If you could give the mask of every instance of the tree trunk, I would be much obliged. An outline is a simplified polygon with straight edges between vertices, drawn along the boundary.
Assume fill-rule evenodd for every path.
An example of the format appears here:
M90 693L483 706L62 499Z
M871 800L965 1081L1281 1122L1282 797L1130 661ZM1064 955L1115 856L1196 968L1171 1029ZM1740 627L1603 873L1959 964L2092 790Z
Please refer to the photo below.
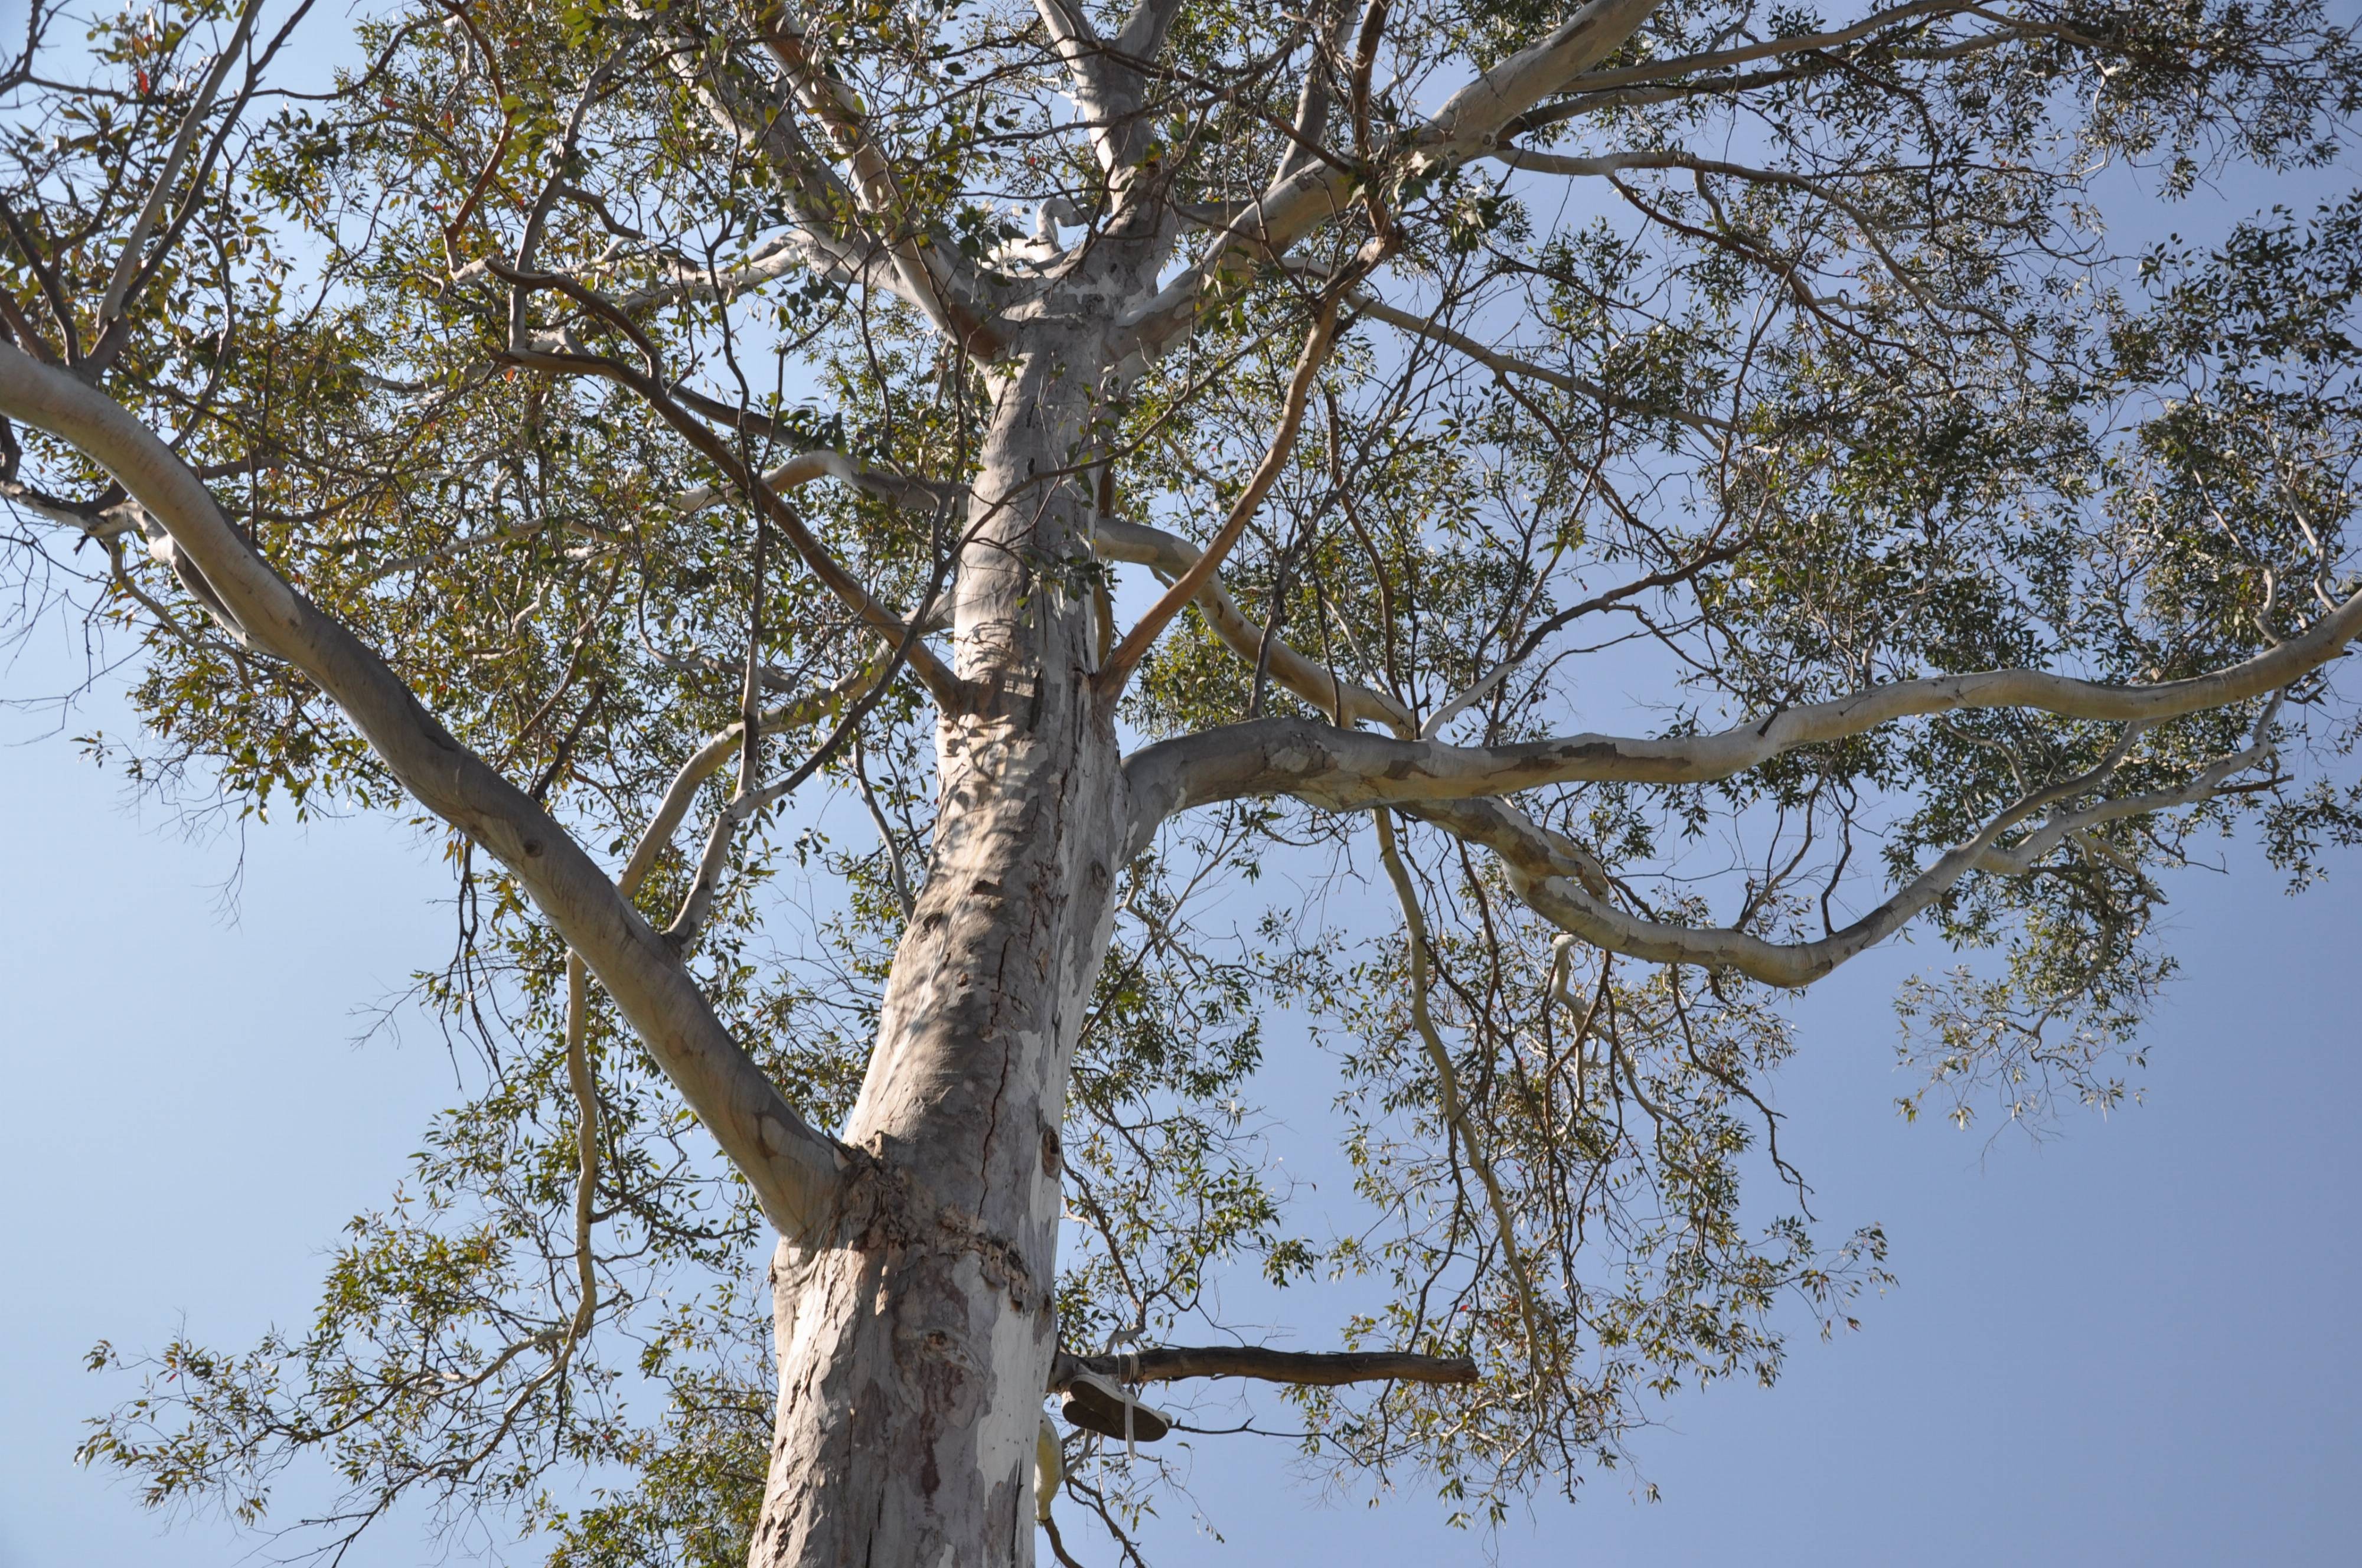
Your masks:
M1032 1473L1038 1418L1056 1337L1052 1301L1061 1190L1060 1128L1071 1057L1109 935L1128 811L1110 714L1091 683L1092 616L1070 573L1041 569L1087 550L1087 517L1075 488L1048 477L1071 466L1090 390L1062 370L1092 362L1075 344L1052 344L1013 364L1000 385L977 483L954 614L957 668L975 694L938 729L942 801L929 876L895 956L875 1055L844 1139L871 1158L820 1233L782 1242L773 1268L779 1391L769 1475L751 1562L779 1565L1029 1564L1032 1558Z

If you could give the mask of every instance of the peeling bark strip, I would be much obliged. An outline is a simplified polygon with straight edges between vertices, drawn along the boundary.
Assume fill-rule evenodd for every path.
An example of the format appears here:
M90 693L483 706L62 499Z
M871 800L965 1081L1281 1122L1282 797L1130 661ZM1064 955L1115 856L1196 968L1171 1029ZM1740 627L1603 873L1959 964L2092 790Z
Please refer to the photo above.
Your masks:
M1036 480L1068 465L1092 385L1065 367L1094 362L1087 342L1060 343L1017 364L1003 380L981 466L953 617L957 672L977 696L938 723L942 784L934 856L893 965L877 1049L845 1139L874 1156L893 1210L859 1198L820 1246L783 1246L778 1308L781 1364L778 1431L754 1561L758 1563L1030 1562L1032 1536L1032 1476L1042 1396L1057 1344L1046 1283L1054 1278L1062 1171L1053 1149L1086 1001L1112 932L1112 888L1130 820L1109 703L1094 687L1091 605L1028 569L1087 549L1088 521L1072 490Z

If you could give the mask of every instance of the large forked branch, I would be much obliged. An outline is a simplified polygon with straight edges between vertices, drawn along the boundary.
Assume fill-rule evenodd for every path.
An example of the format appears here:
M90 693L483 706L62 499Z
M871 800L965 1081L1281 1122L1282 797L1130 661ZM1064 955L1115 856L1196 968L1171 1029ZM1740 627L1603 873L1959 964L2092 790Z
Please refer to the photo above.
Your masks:
M1047 1391L1059 1392L1081 1374L1130 1383L1165 1382L1194 1378L1235 1377L1300 1386L1332 1386L1359 1382L1390 1380L1438 1385L1467 1384L1478 1380L1473 1360L1396 1352L1367 1353L1289 1353L1256 1347L1216 1346L1209 1347L1161 1347L1111 1354L1079 1356L1059 1353Z
M2027 850L2045 852L2068 832L2108 818L2103 806L2056 817L2014 853L1998 848L2003 836L2040 809L2072 800L2100 786L2114 772L2143 726L2130 723L2109 756L2088 773L2025 794L1861 918L1817 940L1783 944L1738 929L1683 926L1634 915L1609 903L1595 865L1499 801L1468 802L1438 813L1440 826L1496 851L1518 896L1552 923L1604 950L1652 962L1734 970L1766 984L1785 988L1806 986L1892 935L1947 894L1972 869L2024 870ZM2261 754L2255 749L2215 765L2197 787L2149 798L2158 805L2210 795L2223 778Z
M677 7L667 17L680 28L664 51L679 78L719 128L780 175L793 229L786 237L817 276L894 292L944 326L944 313L938 291L945 279L923 267L924 282L914 294L905 261L866 219L863 201L802 134L799 101L792 87L784 97L752 79L725 40L700 28Z
M85 381L0 343L0 414L44 431L108 469L200 569L230 615L255 643L291 662L336 702L414 798L498 858L590 966L690 1106L753 1187L768 1219L787 1235L799 1234L820 1214L841 1179L844 1155L837 1144L809 1126L734 1039L680 960L620 893L594 860L532 799L446 731L381 657L287 582L236 531L202 480L135 416Z
M902 282L902 293L945 336L974 348L990 341L990 335L959 308L949 284L950 251L912 230L911 209L883 150L873 140L858 96L849 85L822 68L811 53L803 30L786 6L772 5L758 11L756 28L765 45L786 73L800 107L820 122L836 151L854 174L853 192L877 241L883 246Z
M1102 169L1111 174L1123 164L1125 120L1139 107L1138 73L1118 63L1081 7L1068 0L1035 0L1035 9L1069 78L1069 94L1088 130Z
M1655 961L1734 969L1772 985L1806 985L1891 934L1946 893L1970 870L2011 876L2029 874L2062 841L2111 821L2204 801L2219 793L2233 776L2265 762L2277 697L2257 723L2252 745L2238 754L2217 759L2183 785L2057 812L2018 843L2003 846L2001 838L2034 811L2091 787L2096 773L2021 801L1861 919L1817 942L1780 944L1735 929L1686 927L1637 916L1612 905L1606 871L1582 845L1542 827L1503 801L1480 797L1427 800L1400 806L1408 814L1496 855L1518 897L1544 919L1608 952ZM1352 723L1366 719L1385 723L1402 737L1416 733L1410 715L1380 693L1341 682L1283 644L1271 668L1283 684ZM1152 563L1167 571L1194 554L1185 543L1137 525L1101 525L1101 552ZM1198 602L1220 636L1242 659L1254 657L1257 634L1216 581L1209 580ZM1133 845L1143 847L1153 827L1156 801L1135 796L1145 813ZM1350 732L1316 725L1332 737Z
M1536 44L1499 62L1454 94L1402 152L1410 172L1433 173L1486 156L1508 123L1613 54L1636 32L1663 0L1592 0ZM1242 258L1277 258L1328 220L1352 205L1351 187L1369 173L1315 160L1283 180L1236 215L1215 234L1197 262L1122 320L1133 353L1153 359L1185 336L1210 286Z
M1349 732L1318 721L1274 718L1223 726L1146 747L1125 763L1135 803L1148 829L1174 811L1241 797L1287 794L1331 809L1348 810L1504 795L1549 784L1581 782L1695 783L1728 778L1799 746L1849 738L1904 718L1962 711L2022 708L2072 720L2153 723L2257 699L2288 686L2338 657L2362 632L2362 591L2301 634L2248 660L2204 675L2153 684L2111 684L2027 668L1926 678L1878 686L1838 699L1789 708L1716 734L1657 738L1585 734L1496 746L1462 746Z
M1484 788L1440 795L1425 789L1391 803L1410 815L1496 855L1519 897L1545 919L1609 952L1657 961L1730 968L1785 988L1807 984L1902 927L1972 870L2012 876L2030 874L2058 844L2112 821L2202 802L2221 793L2232 778L2268 759L2268 727L2281 700L2275 694L2246 750L2213 761L2184 784L2054 812L2019 842L2003 846L2001 839L2036 808L2090 788L2090 778L2022 800L1858 922L1815 943L1780 944L1733 929L1681 926L1637 916L1612 905L1606 871L1583 845L1538 824ZM1319 723L1276 734L1299 721L1264 721L1219 729L1199 755L1231 752L1242 731L1261 731L1274 745L1266 759L1323 777L1322 790L1334 794L1340 782L1297 741L1370 747L1352 772L1355 799L1338 802L1310 790L1244 790L1240 793L1295 793L1318 804L1363 805L1407 783L1429 786L1415 762L1424 745L1410 714L1381 693L1340 680L1292 648L1278 643L1270 668L1280 682L1348 724L1368 720L1395 730L1395 743ZM2136 726L2263 695L2338 657L2362 625L2362 594L2308 632L2258 658L2205 677L2146 687L2115 687L2045 676L2042 690L2057 706L2102 709L2074 716L2117 718ZM1783 725L1818 739L1832 723L1861 723L1867 715L1851 698L1706 738L1708 755L1689 759L1727 770L1684 777L1712 778L1750 765L1728 756L1732 735L1767 744ZM1127 763L1136 811L1132 847L1143 848L1173 802L1177 777L1156 754L1192 748L1204 735L1148 748ZM1102 523L1098 540L1102 554L1150 563L1169 576L1196 554L1185 541L1138 525ZM1258 634L1216 580L1209 578L1197 601L1219 635L1243 660L1257 657ZM1991 699L1991 681L2039 672L2013 671L1902 684L1906 711L1937 694ZM1627 743L1581 737L1595 762ZM1879 689L1872 709L1889 718L1896 689ZM1659 779L1669 759L1661 753L1644 759ZM1969 700L1953 706L2015 705ZM2126 707L2154 710L2127 720ZM1447 748L1456 753L1523 748Z

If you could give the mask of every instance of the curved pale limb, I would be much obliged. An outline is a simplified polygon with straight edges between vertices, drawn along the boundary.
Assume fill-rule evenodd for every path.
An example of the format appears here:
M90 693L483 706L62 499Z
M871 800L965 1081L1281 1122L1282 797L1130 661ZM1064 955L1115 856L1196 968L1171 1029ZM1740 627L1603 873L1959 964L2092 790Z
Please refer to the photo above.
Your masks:
M1893 933L1943 896L1971 870L2013 876L2031 874L2063 842L2105 823L2202 802L2220 793L2234 777L2269 760L2268 733L2277 702L2259 720L2250 746L2213 761L2179 788L2138 793L2054 813L2019 842L2003 846L2002 837L2044 806L2061 804L2101 785L2118 765L2140 726L2134 724L2111 757L2091 772L2026 795L1859 920L1816 941L1782 944L1731 928L1690 927L1639 917L1612 905L1604 868L1577 844L1540 827L1503 801L1473 801L1410 809L1412 813L1497 855L1518 896L1553 924L1603 950L1648 961L1732 969L1765 983L1790 988L1808 984Z
M846 1165L840 1146L808 1125L734 1038L682 963L590 856L536 801L452 736L378 656L281 578L235 529L200 478L135 416L89 383L0 343L0 414L44 431L107 469L193 563L248 639L296 667L335 701L415 800L498 858L590 966L688 1102L750 1182L767 1215L784 1233L798 1234L829 1204Z
M2081 721L2153 723L2261 698L2334 661L2362 631L2362 591L2300 634L2247 660L2201 676L2147 684L2103 683L2026 668L1926 678L1875 686L1844 697L1784 709L1714 734L1655 738L1588 734L1494 746L1462 746L1376 736L1300 718L1248 721L1157 744L1134 755L1125 765L1143 817L1242 796L1284 794L1340 810L1504 795L1547 784L1596 781L1694 783L1728 778L1794 748L1857 736L1903 718L1963 711L2023 709Z
M890 259L901 286L900 291L944 337L968 345L988 335L958 304L958 294L972 292L972 281L932 235L912 232L912 212L887 158L871 136L860 97L849 84L825 69L809 48L802 26L788 6L773 6L756 13L756 34L788 77L799 107L821 123L837 156L854 174L851 189L872 234Z
M890 245L863 221L871 204L840 177L827 157L806 138L800 127L802 84L782 96L745 70L724 44L677 10L668 18L681 28L666 52L674 71L717 127L782 176L795 228L786 237L815 275L892 293L922 311L937 326L952 330L943 294L946 287L974 280L947 278L920 259L914 271L909 244ZM949 267L939 255L934 264Z
M1626 763L1642 771L1560 774L1533 783L1592 777L1676 781L1727 777L1793 746L1858 733L1906 715L1979 707L2037 707L2070 717L2114 719L2137 727L2267 694L2339 657L2362 626L2362 593L2302 635L2236 667L2181 681L2121 687L2018 670L1901 683L1832 702L1785 711L1758 724L1669 743L1584 738L1534 744L1551 759L1543 764L1525 747L1456 748L1420 739L1410 714L1381 693L1340 682L1293 647L1275 640L1269 654L1275 679L1352 723L1368 718L1396 730L1394 740L1311 720L1258 720L1150 746L1126 761L1137 812L1132 850L1143 849L1165 814L1212 800L1284 792L1322 806L1388 805L1496 854L1520 899L1551 922L1606 951L1647 960L1729 968L1784 988L1806 984L1897 931L1973 870L2005 875L2029 874L2061 843L2107 822L2202 802L2270 755L2266 733L2279 705L2276 695L2245 751L2212 762L2186 784L2057 812L2014 845L1999 842L2035 812L2088 791L2112 772L2122 753L2096 773L2027 795L1859 921L1815 943L1778 944L1730 928L1695 928L1649 920L1613 906L1606 869L1576 841L1541 827L1496 796L1529 786L1524 782L1481 782L1486 765L1432 767L1435 752L1493 757L1507 770ZM1100 553L1150 564L1167 575L1197 556L1187 541L1137 524L1100 523ZM1209 575L1196 601L1224 644L1245 661L1258 657L1260 633ZM1286 789L1227 787L1266 767L1298 781Z

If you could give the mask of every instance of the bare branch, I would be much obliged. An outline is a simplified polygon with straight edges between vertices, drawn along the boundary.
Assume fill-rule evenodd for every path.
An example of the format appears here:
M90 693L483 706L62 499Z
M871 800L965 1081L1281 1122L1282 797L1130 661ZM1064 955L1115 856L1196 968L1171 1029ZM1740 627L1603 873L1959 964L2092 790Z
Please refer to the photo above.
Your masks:
M1508 1208L1481 1134L1469 1116L1455 1067L1433 1021L1429 1001L1429 934L1415 885L1400 855L1386 812L1373 812L1381 860L1394 887L1405 918L1409 955L1408 974L1413 1023L1438 1079L1440 1112L1451 1133L1456 1137L1484 1191L1496 1225L1505 1264L1515 1290L1527 1335L1529 1364L1538 1381L1544 1374L1546 1340L1541 1317Z
M1353 9L1347 0L1331 0L1325 37L1319 31L1317 10L1314 35L1315 51L1306 69L1292 125L1291 142L1273 177L1273 187L1282 186L1318 159L1315 151L1326 135L1334 96L1334 79L1342 63L1354 22Z
M1728 421L1621 397L1595 381L1500 352L1429 317L1422 317L1387 304L1366 293L1357 291L1349 295L1350 302L1361 315L1451 348L1491 370L1497 376L1523 376L1619 410L1670 419L1695 429L1729 432L1738 428Z
M803 138L794 100L782 102L764 85L749 81L724 41L689 28L678 7L666 17L688 29L668 41L667 59L712 121L749 154L760 158L784 179L788 209L797 226L782 238L800 248L806 265L822 278L903 293L903 278L883 242L860 222L861 204L822 155Z
M1233 1377L1310 1386L1335 1386L1359 1382L1390 1380L1439 1385L1471 1384L1479 1376L1473 1361L1463 1357L1440 1357L1400 1352L1356 1353L1296 1353L1245 1346L1159 1347L1112 1354L1083 1356L1059 1353L1046 1391L1061 1392L1079 1372L1127 1382L1164 1382L1194 1378Z
M800 453L761 475L764 484L777 492L793 489L824 479L833 479L866 494L902 504L933 510L945 500L943 486L882 470L860 468L843 453L816 447ZM711 507L744 499L734 486L708 484L683 492L672 499L670 507L677 514L689 515Z
M700 788L736 753L744 730L744 723L734 723L712 734L679 769L616 881L623 897L633 899L686 818ZM826 690L767 710L760 716L761 728L784 732L805 727L866 694L883 675L891 657L881 652L861 669Z
M1500 62L1459 91L1439 110L1427 139L1434 145L1426 154L1429 169L1463 161L1486 148L1508 123L1552 93L1562 91L1623 45L1658 7L1661 0L1593 0L1540 42Z
M1110 172L1121 166L1121 152L1118 139L1119 123L1127 112L1137 107L1137 94L1124 91L1137 77L1117 65L1086 14L1069 0L1034 0L1035 7L1069 76L1069 94L1088 130L1101 167Z

